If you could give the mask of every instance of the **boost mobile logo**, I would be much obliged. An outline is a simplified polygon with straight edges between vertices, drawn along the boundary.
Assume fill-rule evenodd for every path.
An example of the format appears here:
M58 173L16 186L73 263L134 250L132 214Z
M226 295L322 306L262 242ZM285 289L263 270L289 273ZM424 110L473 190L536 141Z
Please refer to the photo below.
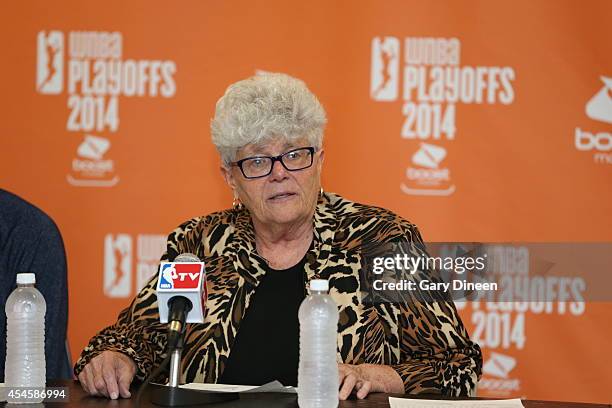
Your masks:
M574 145L577 150L582 151L594 151L593 156L594 162L600 164L612 164L612 133L605 131L596 132L584 130L576 126L574 134ZM585 105L585 115L591 119L609 124L612 124L612 78L604 76L600 77L604 85Z
M516 358L495 352L491 352L491 356L485 363L483 366L483 376L480 381L478 387L481 390L487 390L501 395L519 391L520 387L520 380L516 378L509 378L510 372L517 366Z
M440 164L447 155L446 149L442 147L422 142L419 149L412 156L412 166L409 166L406 171L406 177L410 183L414 183L427 188L411 188L407 183L401 182L401 189L405 194L414 195L444 196L452 194L455 190L455 185L449 185L450 181L450 170L447 168L439 168Z
M489 360L484 364L483 369L483 373L491 375L496 377L503 378L508 378L508 375L512 369L516 366L516 359L512 357L497 353L492 352Z
M77 150L77 154L84 158L95 160L100 160L109 148L111 143L106 139L89 135L86 135L84 140L79 146Z
M421 143L421 148L413 155L412 160L413 163L420 166L432 169L438 168L439 163L444 159L446 155L446 151L444 148L436 146L431 144Z
M612 78L602 76L601 79L603 81L604 85L589 101L586 105L585 110L588 117L594 120L602 121L607 123L612 124Z
M90 135L85 135L83 140L77 148L76 152L78 157L73 158L71 172L67 175L67 179L70 184L74 186L86 186L111 187L118 183L120 177L114 173L114 160L110 159L104 159L104 155L110 149L111 145L109 140L102 137Z

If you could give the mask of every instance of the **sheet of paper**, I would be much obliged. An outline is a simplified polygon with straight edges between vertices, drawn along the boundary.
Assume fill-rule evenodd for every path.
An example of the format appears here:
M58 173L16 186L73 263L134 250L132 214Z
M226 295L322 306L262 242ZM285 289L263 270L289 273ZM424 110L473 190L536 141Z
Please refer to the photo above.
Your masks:
M280 393L293 393L293 394L297 393L297 388L290 386L284 386L277 380L270 382L259 387L254 388L244 392L251 393L271 392Z
M238 385L220 384L198 383L192 383L181 385L181 388L186 388L190 389L206 391L229 392L256 393L266 392L289 393L297 393L296 388L289 386L284 386L278 381L274 381L260 386L252 386Z
M251 390L258 387L254 386L236 385L223 384L204 383L190 383L179 386L182 388L185 388L204 391L229 392L243 392Z
M490 400L433 400L419 399L401 398L389 397L390 408L524 408L524 407L520 399Z

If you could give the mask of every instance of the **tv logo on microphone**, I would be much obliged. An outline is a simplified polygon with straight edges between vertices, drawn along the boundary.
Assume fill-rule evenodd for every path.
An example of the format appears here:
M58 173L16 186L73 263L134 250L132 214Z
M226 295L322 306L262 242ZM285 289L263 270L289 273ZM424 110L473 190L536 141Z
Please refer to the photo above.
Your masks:
M202 263L162 263L160 267L161 271L158 288L163 290L182 289L198 289L200 286L200 280L202 273Z
M187 313L186 323L199 323L203 322L204 308L207 298L206 276L203 262L161 262L159 269L157 287L156 293L157 293L160 322L167 323L169 311L168 303L172 297L179 296L187 298L194 307Z

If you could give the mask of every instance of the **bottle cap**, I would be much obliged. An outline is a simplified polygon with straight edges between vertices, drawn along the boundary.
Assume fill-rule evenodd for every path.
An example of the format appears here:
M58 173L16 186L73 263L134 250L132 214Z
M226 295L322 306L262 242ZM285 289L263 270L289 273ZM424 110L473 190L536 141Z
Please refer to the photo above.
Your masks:
M30 284L35 284L36 280L35 275L34 273L18 273L17 276L16 281L17 279L17 284L23 284L21 285Z
M329 287L329 285L328 280L319 279L315 279L310 281L310 290L319 291L328 291Z

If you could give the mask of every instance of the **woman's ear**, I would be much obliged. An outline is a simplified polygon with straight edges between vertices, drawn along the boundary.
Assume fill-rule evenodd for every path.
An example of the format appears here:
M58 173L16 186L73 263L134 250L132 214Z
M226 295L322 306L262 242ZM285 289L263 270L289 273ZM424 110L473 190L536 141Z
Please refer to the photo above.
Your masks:
M321 147L321 150L318 151L318 155L319 155L316 165L317 167L317 171L320 173L322 169L322 167L324 160L324 151Z
M220 166L220 170L223 177L230 188L234 191L235 191L236 185L232 170L232 169L229 165L223 164Z

